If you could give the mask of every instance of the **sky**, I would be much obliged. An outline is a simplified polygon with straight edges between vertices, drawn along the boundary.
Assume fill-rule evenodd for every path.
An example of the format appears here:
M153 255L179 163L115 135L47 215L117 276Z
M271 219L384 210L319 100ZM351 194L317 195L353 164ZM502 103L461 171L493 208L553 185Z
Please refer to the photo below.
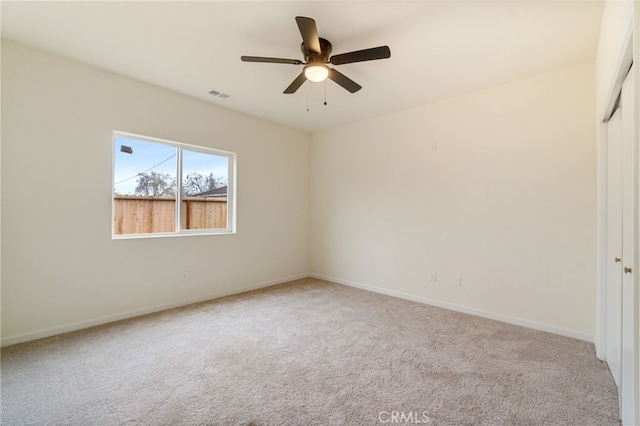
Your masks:
M114 136L114 192L121 194L134 194L137 183L137 174L154 171L160 173L167 173L175 178L177 170L177 148L159 143L146 142L121 136ZM183 177L192 172L197 172L206 176L212 173L217 177L222 177L228 181L228 158L189 150L183 148ZM133 148L131 154L120 151L123 145Z

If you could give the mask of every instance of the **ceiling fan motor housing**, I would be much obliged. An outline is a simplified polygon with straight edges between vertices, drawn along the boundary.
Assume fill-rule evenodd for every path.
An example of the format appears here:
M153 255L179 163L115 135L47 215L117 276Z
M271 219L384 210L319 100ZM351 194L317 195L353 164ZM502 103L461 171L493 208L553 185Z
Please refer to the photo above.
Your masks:
M307 51L305 47L304 42L301 45L301 51L305 60L305 62L309 63L316 62L321 62L317 59L319 59L324 63L328 63L331 55L332 50L332 46L330 42L323 38L319 38L321 52L320 54L312 52Z

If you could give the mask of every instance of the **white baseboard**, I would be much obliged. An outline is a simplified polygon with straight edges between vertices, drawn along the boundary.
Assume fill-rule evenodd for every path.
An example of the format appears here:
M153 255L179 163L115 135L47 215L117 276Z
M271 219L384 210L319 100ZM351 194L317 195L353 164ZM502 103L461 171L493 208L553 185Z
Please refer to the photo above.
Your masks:
M451 310L516 325L538 330L593 343L596 338L592 335L586 334L542 323L490 312L465 306L448 303L419 296L364 284L315 273L310 273L310 277L316 278L348 286L417 302Z
M209 295L193 298L180 300L175 302L164 304L97 318L65 325L9 337L0 339L0 346L4 347L15 344L52 336L104 324L170 309L241 293L309 277L309 274L300 274L293 276L254 284L241 287L236 289L217 292Z
M218 292L197 298L185 299L170 303L97 318L10 337L2 338L0 343L2 347L47 337L126 319L205 301L267 287L309 277L325 280L335 283L421 303L486 318L573 338L593 343L595 339L594 336L545 324L481 310L465 306L453 304L410 294L382 288L315 273L302 274L245 286L236 289Z

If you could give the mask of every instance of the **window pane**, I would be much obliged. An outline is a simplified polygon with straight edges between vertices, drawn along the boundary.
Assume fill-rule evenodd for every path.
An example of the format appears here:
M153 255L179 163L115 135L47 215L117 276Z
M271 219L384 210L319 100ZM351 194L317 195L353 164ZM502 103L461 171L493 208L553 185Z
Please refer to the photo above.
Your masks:
M227 228L227 197L229 177L229 157L221 156L183 149L182 154L182 200L181 223L182 229L222 229Z
M177 191L177 147L114 136L114 234L119 235L175 232L175 207Z

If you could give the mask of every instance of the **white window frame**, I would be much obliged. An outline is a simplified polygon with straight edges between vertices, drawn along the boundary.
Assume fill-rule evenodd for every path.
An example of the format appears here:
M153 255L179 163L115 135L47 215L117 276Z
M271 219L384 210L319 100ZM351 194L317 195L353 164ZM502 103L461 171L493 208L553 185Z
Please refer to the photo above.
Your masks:
M237 154L233 152L199 146L163 139L119 131L113 131L111 141L112 162L111 197L111 231L112 239L123 239L169 237L180 236L236 234L236 172ZM176 160L177 164L176 177L176 196L175 227L176 231L172 232L156 233L124 234L115 234L114 218L115 212L114 193L113 188L115 180L115 137L134 139L143 142L166 145L176 148ZM182 156L183 149L196 152L224 157L228 158L227 197L227 228L198 229L181 229L182 217Z

